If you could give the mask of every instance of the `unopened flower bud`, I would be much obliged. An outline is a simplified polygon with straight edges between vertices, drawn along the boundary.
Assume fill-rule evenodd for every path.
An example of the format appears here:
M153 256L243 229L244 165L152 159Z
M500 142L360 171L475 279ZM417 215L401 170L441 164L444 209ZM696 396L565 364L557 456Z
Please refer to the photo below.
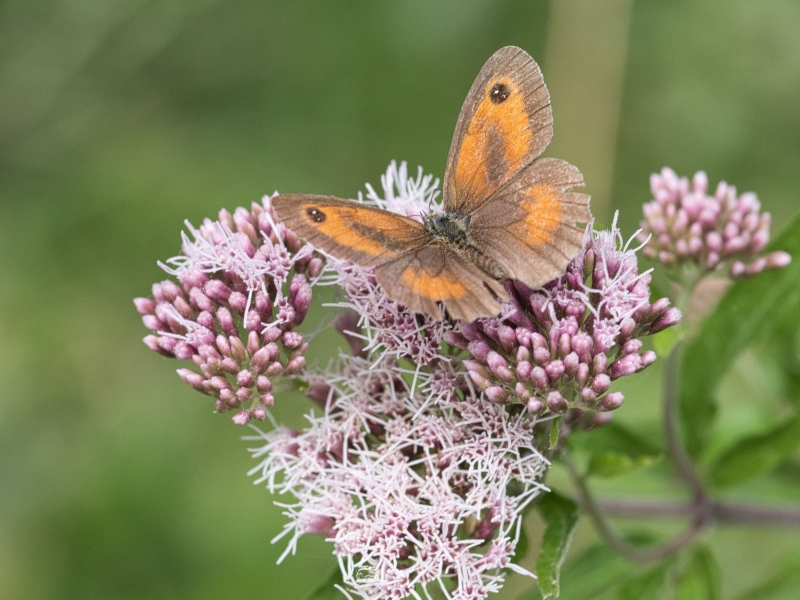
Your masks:
M509 396L509 392L505 388L498 386L489 386L485 391L487 398L492 402L499 404L507 404Z
M620 392L612 392L599 399L597 405L597 410L606 412L614 410L620 407L624 399L624 395Z
M568 406L566 401L561 393L557 391L553 391L548 394L547 401L547 406L549 410L555 413L559 414L563 413L567 410Z
M194 389L201 391L205 391L203 387L203 383L205 379L202 375L190 369L181 368L176 370L181 379Z
M535 397L531 397L527 402L526 407L529 413L533 415L537 415L541 413L545 408L545 404L539 399Z
M290 360L287 365L285 371L286 375L293 375L301 371L305 367L306 361L305 356L299 356Z
M245 425L249 422L250 418L250 413L246 410L242 410L234 415L232 418L233 423L237 425Z
M682 318L682 314L680 310L674 307L668 309L659 317L652 324L649 329L649 334L654 334L667 328L678 324Z

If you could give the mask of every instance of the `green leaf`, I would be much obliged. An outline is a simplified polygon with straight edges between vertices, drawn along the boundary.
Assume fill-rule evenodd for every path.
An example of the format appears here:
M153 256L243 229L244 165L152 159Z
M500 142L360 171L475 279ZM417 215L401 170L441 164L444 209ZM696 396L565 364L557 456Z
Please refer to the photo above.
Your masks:
M755 476L774 467L784 459L791 455L800 445L800 412L794 418L775 427L764 433L748 437L741 440L719 458L710 470L710 482L717 487L729 486Z
M536 562L536 572L538 585L544 599L558 598L560 569L566 556L579 521L579 507L574 501L555 492L551 491L538 504L540 513L546 525L543 536L541 550Z
M711 551L705 546L700 545L694 549L686 566L681 574L677 578L675 586L675 600L719 600L721 595L720 588L720 572L719 567Z
M656 455L652 456L644 455L635 458L624 454L613 452L603 452L592 456L591 460L588 467L587 474L606 478L639 471L647 468L659 462L663 459L663 455Z
M623 581L640 568L618 555L605 544L599 543L588 548L565 564L561 571L559 600L595 600L606 597ZM624 536L631 543L638 546L647 546L657 541L650 532L639 532ZM519 596L516 600L542 600L542 593L537 589L532 589Z
M681 358L679 381L679 399L682 425L688 450L696 457L703 449L716 412L714 393L718 384L740 353L763 332L768 331L787 309L791 309L800 299L800 218L797 218L770 247L767 251L784 250L795 258L786 268L763 273L749 280L737 280L685 349Z
M655 600L661 598L661 593L665 585L667 572L674 562L670 559L650 569L637 577L632 578L623 583L618 592L618 600Z
M626 455L632 458L637 458L641 456L652 456L660 453L661 449L649 440L644 439L619 423L613 421L595 429L576 431L569 436L568 441L571 447L577 448L594 453L605 452L613 452Z
M303 599L305 600L341 600L344 596L341 591L335 588L335 585L343 586L343 579L338 563L334 569L323 583Z
M620 578L628 574L634 567L627 561L611 550L605 544L599 544L588 548L562 568L563 582L560 586L560 600L588 600L597 598L601 593L617 584ZM542 596L538 589L534 589L518 597L518 600L540 600Z

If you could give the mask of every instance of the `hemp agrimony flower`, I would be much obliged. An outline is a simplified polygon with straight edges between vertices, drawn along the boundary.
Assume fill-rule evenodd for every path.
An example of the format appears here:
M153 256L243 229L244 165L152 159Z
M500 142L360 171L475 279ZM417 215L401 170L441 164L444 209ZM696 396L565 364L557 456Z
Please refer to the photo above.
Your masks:
M549 463L535 448L532 435L533 421L521 410L515 414L472 395L441 394L441 382L449 380L454 393L453 379L433 373L413 392L388 359L375 366L365 359L346 357L332 371L305 379L327 398L323 416L308 416L309 426L302 431L280 428L248 439L264 443L251 451L263 461L251 472L274 493L291 497L294 502L282 504L289 522L281 536L291 535L285 554L295 551L298 539L305 533L324 534L334 545L348 589L363 599L421 597L415 590L452 580L450 598L477 599L500 590L506 568L531 575L511 562L519 537L522 511L543 488L540 479ZM439 395L439 402L430 402L431 395Z
M253 203L250 210L239 208L232 214L222 209L216 222L206 219L198 230L186 223L191 235L183 234L182 254L161 265L164 270L178 279L179 284L167 279L152 286L153 298L136 298L135 303L145 325L155 333L143 338L148 347L164 356L193 361L199 370L180 368L177 373L190 386L216 399L216 409L220 412L239 409L233 420L243 425L252 417L265 420L265 409L273 405L272 384L274 377L295 374L303 369L308 342L294 328L303 322L311 301L310 278L318 276L322 266L320 258L312 256L312 250L275 219L269 197L264 197L261 204Z
M449 343L467 350L473 356L464 362L471 380L495 403L522 401L532 414L552 413L561 414L572 408L605 412L618 408L624 399L621 392L608 393L612 380L640 371L656 360L655 352L643 349L641 338L677 324L681 318L680 310L670 307L666 298L650 303L650 272L639 273L635 251L624 243L615 220L610 231L594 231L591 224L587 229L583 251L569 264L565 274L535 291L517 282L510 283L507 288L511 297L500 317L459 324L457 331L445 335Z
M756 257L769 242L771 215L767 212L760 212L760 203L754 193L748 192L738 195L735 187L721 180L712 196L708 194L708 178L704 171L697 172L690 183L687 177L680 177L671 169L665 166L660 173L651 175L651 191L655 199L643 205L644 220L640 223L642 228L639 238L645 244L644 253L669 267L689 269L690 280L717 269L727 268L732 277L750 277L764 270L786 266L792 259L786 252L776 251L762 257Z
M182 254L160 265L176 279L154 284L152 297L134 301L146 326L153 331L144 343L165 356L194 361L196 369L180 368L177 373L192 387L215 398L218 412L235 410L234 423L267 419L279 377L295 377L318 406L301 431L277 426L248 439L261 442L252 452L262 462L251 472L273 492L291 500L282 503L288 522L281 537L290 536L284 557L296 551L299 538L308 533L324 535L332 542L347 593L366 599L423 597L431 583L453 599L478 600L500 589L508 569L531 575L514 563L523 512L543 489L542 478L550 462L541 453L549 445L542 437L555 416L561 416L560 439L577 425L602 424L623 401L622 393L609 390L613 380L639 371L655 361L655 352L643 348L642 338L676 324L682 316L665 298L650 303L650 272L639 273L635 251L625 244L615 222L609 232L587 229L582 249L561 277L534 291L515 281L504 282L510 297L497 317L468 322L413 313L387 296L369 269L325 255L302 242L276 218L269 196L249 209L239 208L184 234ZM346 309L336 320L336 328L346 335L354 353L323 371L307 369L304 355L310 343L298 329L308 312L314 285L338 285L344 296L332 306ZM441 209L435 198L438 181L420 172L410 179L405 164L391 164L382 179L382 196L372 188L358 200L414 217Z

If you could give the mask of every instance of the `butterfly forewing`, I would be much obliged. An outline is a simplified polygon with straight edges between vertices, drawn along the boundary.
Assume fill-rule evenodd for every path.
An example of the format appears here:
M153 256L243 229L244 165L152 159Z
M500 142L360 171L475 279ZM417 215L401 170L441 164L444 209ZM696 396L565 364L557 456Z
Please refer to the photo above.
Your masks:
M542 153L552 139L552 114L549 95L537 64L527 53L517 47L506 47L497 51L482 68L465 101L457 123L448 158L444 182L443 195L446 210L460 214L469 213L489 199L493 193Z
M349 200L345 200L329 196L298 194L287 194L272 198L272 204L283 223L290 229L313 246L330 253L337 257L368 267L381 265L421 246L428 242L423 225L414 219Z

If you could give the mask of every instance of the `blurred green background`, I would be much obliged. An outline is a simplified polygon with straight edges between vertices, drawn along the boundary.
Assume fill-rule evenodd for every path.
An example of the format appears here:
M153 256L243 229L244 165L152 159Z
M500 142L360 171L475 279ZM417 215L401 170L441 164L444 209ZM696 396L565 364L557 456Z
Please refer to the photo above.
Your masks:
M649 191L649 174L668 164L685 176L705 168L713 185L722 178L758 195L775 218L775 233L796 213L800 174L800 4L796 0L633 2L627 0L316 2L159 0L5 0L0 3L0 545L0 598L302 598L334 567L329 545L308 536L300 542L301 555L274 565L284 546L269 544L284 522L268 494L244 476L252 464L237 428L173 373L178 364L158 358L139 341L146 333L131 302L164 276L155 263L178 253L184 218L194 223L277 190L355 196L366 181L375 185L392 158L441 176L460 105L483 62L502 45L517 44L540 61L554 101L555 141L549 152L582 167L601 223L619 208L624 233L633 233ZM736 596L800 552L798 531L733 527L715 532L709 541L721 554L725 598ZM769 373L748 356L724 388L746 408L731 419L746 429L754 397L770 396ZM619 418L652 427L656 424L659 371L655 368L624 388L628 398ZM307 405L300 398L278 398L277 418L299 424ZM511 598L530 583L513 577L502 597ZM579 530L576 553L595 538L587 524ZM784 486L765 487L776 501L791 499ZM322 361L332 348L316 347Z

